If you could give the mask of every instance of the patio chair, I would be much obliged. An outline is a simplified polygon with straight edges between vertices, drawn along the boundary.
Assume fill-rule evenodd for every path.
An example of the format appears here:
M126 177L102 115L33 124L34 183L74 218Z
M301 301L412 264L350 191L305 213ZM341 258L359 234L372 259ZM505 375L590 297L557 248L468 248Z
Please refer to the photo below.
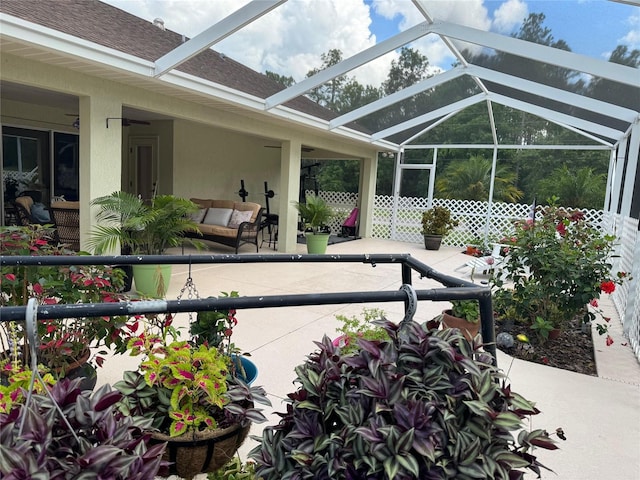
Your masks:
M358 215L359 211L358 206L352 209L349 215L345 220L342 225L341 232L340 236L345 237L357 237L357 231Z
M30 208L33 201L30 197L17 197L13 203L15 208L16 214L17 225L22 226L28 226L34 223L33 222L31 217Z
M497 243L494 244L490 255L479 257L475 257L455 269L455 271L459 271L465 268L469 268L471 277L475 274L490 274L494 271L502 270L505 258L502 253L505 246Z
M80 250L79 202L65 201L61 201L52 203L50 210L52 222L55 226L56 235L56 239L59 243L67 245L69 249L76 251Z

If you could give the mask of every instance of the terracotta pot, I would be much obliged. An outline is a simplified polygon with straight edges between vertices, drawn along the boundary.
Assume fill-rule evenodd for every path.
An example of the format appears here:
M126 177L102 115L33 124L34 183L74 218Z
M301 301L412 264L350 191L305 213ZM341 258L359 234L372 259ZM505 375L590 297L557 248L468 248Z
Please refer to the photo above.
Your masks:
M161 442L168 442L162 459L171 463L168 474L176 474L181 477L189 480L200 473L208 473L218 470L233 458L237 450L242 444L249 433L250 425L243 427L239 425L233 425L227 428L196 432L191 432L175 437L157 432L152 433L152 439Z
M443 311L442 316L442 323L445 328L456 328L460 330L463 334L467 340L471 341L478 335L480 327L480 322L472 323L464 319L451 315L451 309Z
M548 340L553 340L557 339L560 335L561 334L561 330L556 328L550 331L549 332Z

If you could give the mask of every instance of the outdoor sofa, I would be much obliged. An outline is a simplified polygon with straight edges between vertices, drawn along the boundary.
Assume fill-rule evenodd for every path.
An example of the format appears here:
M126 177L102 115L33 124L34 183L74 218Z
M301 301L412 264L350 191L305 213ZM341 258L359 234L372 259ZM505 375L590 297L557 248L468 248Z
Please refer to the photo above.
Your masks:
M246 244L254 244L258 252L258 234L260 230L262 217L264 209L261 205L251 202L239 202L231 200L224 200L191 198L191 200L202 208L191 217L198 225L199 232L187 232L186 236L193 238L198 238L234 247L236 255L240 246Z

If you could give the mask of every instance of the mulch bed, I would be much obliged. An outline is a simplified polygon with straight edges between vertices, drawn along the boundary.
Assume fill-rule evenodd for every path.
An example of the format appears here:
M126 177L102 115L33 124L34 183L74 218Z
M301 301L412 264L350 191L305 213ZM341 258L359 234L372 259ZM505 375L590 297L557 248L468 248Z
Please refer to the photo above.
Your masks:
M597 377L597 372L594 354L594 349L591 331L587 329L586 333L582 332L580 319L575 319L565 331L561 332L558 338L541 343L534 332L521 325L514 325L514 322L495 319L496 336L502 332L508 332L515 338L517 334L524 333L529 339L529 343L520 342L516 340L514 346L510 348L497 348L516 358Z

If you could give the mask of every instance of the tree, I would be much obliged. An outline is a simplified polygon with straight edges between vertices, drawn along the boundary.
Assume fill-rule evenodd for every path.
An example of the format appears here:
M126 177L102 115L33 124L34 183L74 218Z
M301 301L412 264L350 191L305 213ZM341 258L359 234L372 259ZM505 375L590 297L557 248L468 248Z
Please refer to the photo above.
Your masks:
M540 198L546 199L554 196L558 197L560 204L566 207L598 209L603 207L606 184L606 175L594 173L591 168L585 167L572 171L566 164L553 171L551 175L540 182L538 190Z
M383 82L382 87L386 95L394 93L417 83L428 76L427 71L429 65L428 58L416 50L409 47L402 47L398 60L392 60L390 69L387 80Z
M586 94L595 98L618 105L635 109L640 109L640 96L638 87L634 87L630 85L625 85L606 79L600 78L596 78L589 83L585 88ZM636 68L640 68L640 49L629 50L628 46L618 45L611 54L609 60L611 62Z
M455 161L446 169L443 177L435 181L438 194L446 198L454 198L464 200L471 200L484 201L488 200L491 181L492 162L484 157L474 155L468 159ZM497 166L494 187L494 199L504 201L515 202L523 196L523 192L513 186L516 177L515 172L507 170L504 166Z
M316 87L308 92L306 95L317 103L334 111L338 111L337 106L343 85L349 80L345 74L334 78L325 84ZM308 78L342 61L342 52L338 49L330 49L328 52L321 55L322 64L321 67L310 70L306 76Z
M276 72L266 71L265 75L273 80L278 83L285 87L290 87L296 83L292 76L286 76L275 73Z

